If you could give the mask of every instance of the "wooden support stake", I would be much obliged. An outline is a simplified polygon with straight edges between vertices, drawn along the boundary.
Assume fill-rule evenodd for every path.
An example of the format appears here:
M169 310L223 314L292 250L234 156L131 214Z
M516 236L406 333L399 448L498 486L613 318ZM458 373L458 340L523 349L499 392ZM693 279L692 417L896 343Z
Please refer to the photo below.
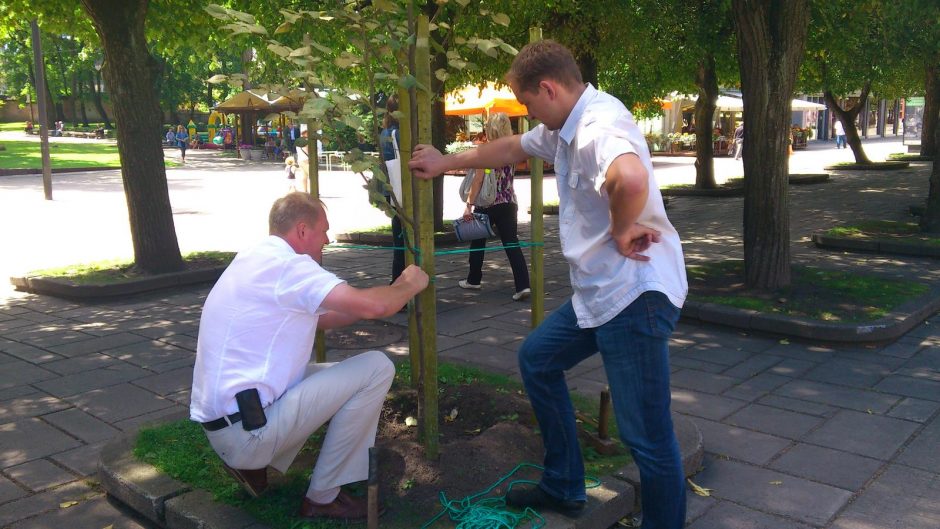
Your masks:
M598 420L598 436L601 440L605 440L609 439L609 429L608 425L610 417L611 407L611 398L609 388L601 391L600 398L600 406Z
M531 210L530 237L532 242L544 242L543 191L543 161L539 158L533 157L529 159L531 194L530 212ZM544 319L544 299L545 295L544 280L544 246L530 246L531 282L531 327L536 328ZM542 33L540 28L530 28L529 39L530 43L542 40ZM527 128L536 126L537 122L533 120L523 120Z
M377 529L379 515L378 478L377 447L370 447L368 459L367 514L367 529Z

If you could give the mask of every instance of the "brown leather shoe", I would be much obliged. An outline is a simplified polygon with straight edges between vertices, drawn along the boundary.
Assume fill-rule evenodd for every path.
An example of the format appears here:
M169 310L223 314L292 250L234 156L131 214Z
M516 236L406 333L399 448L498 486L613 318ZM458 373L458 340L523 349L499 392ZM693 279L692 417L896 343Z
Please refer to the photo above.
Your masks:
M348 523L366 522L368 515L368 503L366 498L352 496L342 489L334 501L328 504L319 504L315 503L305 496L298 515L307 518L326 518L344 521ZM379 511L380 516L386 510L380 504Z
M268 485L266 468L258 469L234 469L223 462L223 467L227 473L240 483L245 490L252 496L256 498L262 494Z

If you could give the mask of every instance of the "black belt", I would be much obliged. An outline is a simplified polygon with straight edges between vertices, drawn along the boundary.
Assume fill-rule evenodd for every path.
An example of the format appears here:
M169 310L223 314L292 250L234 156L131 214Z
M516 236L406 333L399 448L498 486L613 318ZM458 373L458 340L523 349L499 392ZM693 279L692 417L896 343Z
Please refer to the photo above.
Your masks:
M212 421L201 423L204 429L208 431L216 431L241 421L241 414L237 412L226 417L222 417Z

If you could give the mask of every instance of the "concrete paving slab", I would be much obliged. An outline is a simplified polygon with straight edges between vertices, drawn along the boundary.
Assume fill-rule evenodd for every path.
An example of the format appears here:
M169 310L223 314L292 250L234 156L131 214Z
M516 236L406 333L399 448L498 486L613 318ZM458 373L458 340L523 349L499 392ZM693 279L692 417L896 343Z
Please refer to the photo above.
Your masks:
M713 363L677 354L671 354L670 359L670 366L674 368L677 372L681 368L687 368L709 373L717 374L722 372L727 369L727 366L720 364Z
M883 460L890 458L912 435L919 425L915 423L878 415L842 410L819 428L805 437L805 442Z
M56 378L55 374L43 368L18 360L7 362L0 371L0 389L6 389L26 384L32 384Z
M709 373L692 369L682 369L672 374L670 381L673 386L712 394L720 394L724 391L732 386L737 384L740 380L736 378L728 376Z
M127 418L135 417L172 406L172 402L163 399L141 388L127 384L120 384L101 389L94 390L78 395L72 396L68 400L82 410L99 419L112 424Z
M905 376L893 375L886 378L881 382L875 386L875 389L883 392L935 401L940 401L940 381L930 380Z
M100 388L117 385L147 376L151 372L129 364L115 361L104 367L90 371L86 371L36 383L36 387L57 397L64 398L83 393Z
M791 358L787 358L770 368L770 372L779 375L794 378L800 377L815 367L821 360L816 361L795 359Z
M67 469L78 476L86 477L92 477L97 471L98 460L105 442L97 442L97 443L80 446L76 448L51 455L49 458L57 464Z
M8 502L28 495L31 492L18 485L6 477L0 476L0 503Z
M790 449L771 464L770 468L851 491L861 489L866 482L884 465L883 461L864 457L849 453L808 444L800 443Z
M751 402L763 397L778 387L792 380L791 378L775 374L768 371L754 376L735 386L723 392L722 395L727 397L739 399Z
M35 494L31 495L0 505L0 527L10 527L16 522L21 522L20 529L37 527L31 524L35 517L44 513L60 510L59 505L65 502L76 501L80 502L92 498L102 496L82 481L75 481ZM53 526L46 526L50 529L59 529L64 525L60 523Z
M721 499L726 499L752 509L794 519L812 525L825 525L851 498L851 492L773 471L734 461L728 461L707 457L704 470L697 476L696 481L699 485L713 490L712 494Z
M890 369L882 365L873 363L867 363L856 358L851 360L837 358L821 363L804 375L805 379L821 382L869 389L890 374Z
M40 392L35 392L24 396L11 399L0 404L0 422L5 423L46 414L71 407L71 404L60 399Z
M718 422L701 419L693 419L693 421L700 430L705 441L705 446L708 452L759 465L767 464L775 456L791 444L789 440L724 424Z
M850 505L831 525L832 529L934 529L940 526L940 479L936 474L908 468L898 465L890 465L887 470Z
M108 440L121 432L106 423L76 408L71 408L63 411L43 415L43 420L53 425L87 443L93 443Z
M74 342L48 348L53 352L68 357L72 357L81 356L90 353L104 351L125 345L141 342L147 339L136 334L126 333L116 333Z
M188 366L147 377L143 377L134 381L134 385L141 387L161 396L190 389L192 386L193 371L192 366Z
M40 459L4 469L6 474L29 489L34 492L39 491L73 481L77 479L75 475L45 459Z
M755 376L781 362L784 358L773 355L761 354L754 354L744 360L722 372L725 375L745 380Z
M28 418L0 425L0 468L5 468L60 452L81 445L79 441L55 428L48 425L37 418Z
M152 529L151 525L132 517L114 507L105 495L98 495L71 507L50 511L9 526L9 529L60 529L65 526L71 529Z
M830 417L836 414L839 409L833 406L775 395L771 394L759 399L758 403L764 405L773 407L821 417Z
M870 410L874 413L885 413L895 404L900 401L900 397L876 392L837 386L805 380L796 380L781 387L774 391L777 395L816 402L866 412Z
M746 406L747 402L735 399L682 389L672 389L672 410L681 413L713 420L719 420Z
M927 421L936 414L937 410L940 410L940 402L923 400L911 398L905 398L896 405L887 415L891 417L922 423Z
M897 459L897 462L903 463L909 466L940 474L940 419L935 418L921 430L907 446Z
M819 417L757 404L752 404L740 410L726 419L725 423L789 439L800 439L808 432L823 423L825 419Z
M751 509L727 502L722 502L693 523L687 529L810 529L811 526L785 518L765 513L758 510Z

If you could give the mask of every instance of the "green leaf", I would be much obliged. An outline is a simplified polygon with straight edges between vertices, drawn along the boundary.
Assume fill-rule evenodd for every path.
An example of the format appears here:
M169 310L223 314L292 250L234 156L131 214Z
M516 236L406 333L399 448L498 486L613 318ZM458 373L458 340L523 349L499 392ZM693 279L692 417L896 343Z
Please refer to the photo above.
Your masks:
M280 12L284 17L286 22L284 23L294 24L300 19L301 15L293 11L285 9L281 9Z
M404 76L399 79L398 84L401 88L410 89L414 87L418 84L416 79L413 75L409 74Z
M455 0L461 7L465 7L469 4L471 0Z
M286 57L290 54L292 50L288 47L283 45L277 44L272 43L267 46L268 49L277 55L281 57Z
M255 19L253 15L235 10L233 9L229 9L228 12L232 17L249 25L255 24Z
M291 28L292 28L293 24L289 22L285 22L281 24L275 29L274 34L280 34L288 32Z
M209 78L206 82L213 84L217 84L226 82L229 80L229 76L222 74L216 74Z
M229 19L229 15L226 9L216 4L208 4L204 9L209 15L213 17L221 20L225 20Z
M435 71L435 76L438 80L443 81L441 82L446 81L449 76L445 68L441 68Z
M319 51L325 54L331 54L332 50L331 49L316 42L311 42L310 45Z
M311 54L311 50L310 46L303 46L293 50L289 53L289 57L299 57L309 55Z
M509 27L510 23L510 17L503 13L496 13L491 16L492 20L497 24L507 27Z

